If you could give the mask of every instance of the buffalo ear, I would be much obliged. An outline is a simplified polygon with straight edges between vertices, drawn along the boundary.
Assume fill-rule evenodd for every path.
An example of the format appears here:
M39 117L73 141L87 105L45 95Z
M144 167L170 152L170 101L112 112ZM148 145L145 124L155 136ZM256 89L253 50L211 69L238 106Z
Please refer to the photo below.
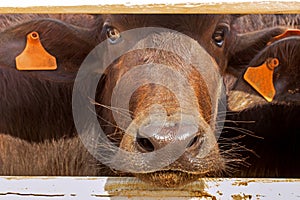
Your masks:
M257 53L266 47L268 42L274 37L281 34L282 33L286 30L286 28L280 27L275 27L273 28L267 28L262 30L245 33L241 34L237 34L236 37L235 43L232 47L230 52L230 56L229 65L232 66L236 66L247 65L253 58Z
M268 42L274 37L284 32L287 28L279 27L272 28L267 28L262 30L249 32L241 34L236 34L233 42L230 48L229 47L228 63L225 74L226 74L231 78L228 78L229 82L225 82L227 90L231 90L234 85L232 80L234 79L236 80L241 76L248 66L251 60L262 50L267 47ZM226 84L230 82L230 85Z
M254 107L266 105L293 105L300 106L300 81L299 83L300 75L299 65L300 61L299 55L300 49L300 36L293 36L282 39L268 45L253 57L240 71L240 76L232 76L232 74L228 73L224 76L225 84L231 81L234 80L234 81L229 88L227 84L228 106L229 110L234 111L240 111L253 108ZM270 58L277 59L276 69L270 71L267 68L267 63ZM248 68L247 71L244 69ZM261 70L266 69L267 71Z
M224 78L224 82L226 86L227 93L228 99L228 109L232 111L239 111L256 106L266 104L266 101L244 81L241 80L244 73L246 69L255 56L261 51L267 47L267 43L274 37L284 32L287 28L279 27L275 27L271 28L267 28L262 30L249 32L241 34L237 34L236 38L234 43L230 49L229 55L228 66Z

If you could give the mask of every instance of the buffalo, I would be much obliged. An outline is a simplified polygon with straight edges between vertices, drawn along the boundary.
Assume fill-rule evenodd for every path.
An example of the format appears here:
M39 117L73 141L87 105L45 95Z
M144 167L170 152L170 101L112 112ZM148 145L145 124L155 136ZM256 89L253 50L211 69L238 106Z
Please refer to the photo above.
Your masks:
M240 172L234 175L245 177L300 177L299 171L300 161L295 157L300 151L298 143L300 127L299 124L300 116L299 107L300 109L299 82L300 75L299 66L300 60L298 59L299 35L296 33L289 36L279 38L266 45L256 45L251 47L248 52L244 51L236 52L235 56L229 61L227 77L231 82L228 86L228 109L231 113L227 115L228 124L224 125L231 128L225 129L224 138L239 137L235 142L240 143L242 147L241 151L242 157L248 157L246 166L241 167ZM272 29L276 27L295 30L299 27L299 15L292 14L290 15L249 15L243 16L235 21L234 28L239 34L252 33L257 34L262 31ZM274 70L272 81L276 92L273 99L270 103L250 85L244 80L243 76L249 66L256 67L265 62L269 58L278 58L279 64ZM231 121L241 121L237 123Z
M147 182L166 187L180 186L202 177L206 177L230 175L253 176L246 171L254 167L238 169L246 164L245 158L239 155L242 149L253 149L256 153L256 142L266 135L257 135L249 141L245 140L247 147L234 141L241 133L223 132L218 140L218 135L222 127L222 119L227 113L222 108L228 106L229 111L225 125L238 130L230 121L258 120L253 113L266 111L266 115L279 114L279 110L264 110L263 105L270 105L239 77L247 67L260 65L267 57L274 56L280 60L280 65L274 73L285 75L294 70L294 75L289 82L281 87L282 77L277 77L275 84L277 95L274 99L276 106L284 102L291 104L297 103L297 66L288 64L298 62L293 56L291 60L281 61L291 51L284 46L291 45L289 41L269 43L274 37L284 33L286 27L274 26L255 31L240 32L241 16L233 15L99 15L92 18L93 26L84 27L79 16L76 24L66 20L43 18L32 19L4 29L0 34L1 53L0 64L1 74L0 91L3 95L0 101L0 130L4 134L4 146L11 144L15 137L25 140L24 146L36 150L38 145L44 145L52 151L69 151L65 148L56 148L65 142L79 147L77 151L72 151L77 156L85 158L94 166L92 174L104 174L112 170L118 174L127 173L132 174ZM54 71L16 71L14 59L24 49L26 35L33 31L38 32L45 49L57 58L58 69ZM97 169L98 165L90 154L112 169ZM91 114L104 132L105 138L96 131ZM85 162L81 161L67 162L75 168ZM90 152L81 153L82 143L78 136ZM223 88L228 97L227 106L223 98ZM251 111L252 115L239 116L241 110L245 113ZM279 145L272 140L268 147L271 152L272 145ZM127 107L118 106L127 100L129 94ZM249 102L244 96L257 98ZM65 174L87 174L77 171ZM63 174L54 170L48 174ZM297 110L293 110L294 116L298 117ZM18 172L10 171L4 174L14 174ZM257 130L265 125L259 123ZM96 86L92 88L90 84L95 82ZM1 155L2 162L8 162ZM122 55L117 54L127 48ZM236 116L231 111L239 111ZM100 45L102 51L97 51ZM27 173L24 166L24 175ZM89 95L94 91L94 96ZM20 143L18 138L15 143Z
M57 139L64 136L73 136L75 132L72 118L71 105L71 92L76 73L81 63L87 55L94 47L96 43L95 32L94 28L86 28L70 24L63 21L51 18L38 18L13 26L7 28L1 32L1 55L7 55L1 57L1 83L0 90L2 95L0 110L2 115L0 122L0 130L5 133L24 139L37 142L49 139ZM26 43L26 35L34 31L39 33L41 42L47 51L51 52L53 56L55 56L59 66L56 71L20 71L16 70L15 57L23 51ZM69 48L67 52L65 48L58 48L59 46ZM11 54L5 54L8 50Z

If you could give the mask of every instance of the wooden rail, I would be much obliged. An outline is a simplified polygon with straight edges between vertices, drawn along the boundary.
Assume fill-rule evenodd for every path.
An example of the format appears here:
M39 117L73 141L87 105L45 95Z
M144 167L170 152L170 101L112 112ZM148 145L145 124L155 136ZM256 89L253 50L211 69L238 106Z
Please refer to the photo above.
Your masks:
M231 199L235 200L266 199L275 200L277 199L292 200L300 199L300 179L203 179L188 185L182 188L171 188L169 189L152 186L131 177L44 177L0 177L0 199L49 199L53 200L60 199L99 199L104 200L113 199L135 199L139 200L162 199L186 199L195 200L202 199L213 200L222 199L226 200Z
M83 5L74 5L70 4L66 7L64 4L58 5L53 4L51 0L36 2L38 1L30 1L26 0L27 4L22 1L18 4L10 3L11 1L0 1L0 13L214 13L218 14L223 13L237 13L241 14L250 13L294 13L300 11L300 1L280 0L282 1L271 0L267 1L247 0L234 1L226 0L222 0L222 2L214 0L182 0L176 3L172 0L156 0L155 3L150 3L154 0L136 1L138 4L133 3L129 0L107 1L99 1L96 3L89 3L89 1L79 0ZM123 4L119 2L125 2ZM44 2L42 5L41 2ZM159 3L164 2L166 3Z

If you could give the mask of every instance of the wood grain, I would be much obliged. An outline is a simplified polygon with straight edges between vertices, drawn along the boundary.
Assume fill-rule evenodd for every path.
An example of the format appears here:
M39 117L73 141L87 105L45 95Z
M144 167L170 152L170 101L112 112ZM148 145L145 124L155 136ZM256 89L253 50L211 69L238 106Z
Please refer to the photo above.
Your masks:
M213 3L197 3L191 4L187 3L175 4L159 4L137 5L118 5L116 4L112 5L106 4L108 5L68 6L42 6L20 7L0 7L0 13L213 13L217 14L226 13L237 13L242 14L253 13L298 13L300 10L300 1L293 1L289 2L283 1L262 1L260 2L247 2Z

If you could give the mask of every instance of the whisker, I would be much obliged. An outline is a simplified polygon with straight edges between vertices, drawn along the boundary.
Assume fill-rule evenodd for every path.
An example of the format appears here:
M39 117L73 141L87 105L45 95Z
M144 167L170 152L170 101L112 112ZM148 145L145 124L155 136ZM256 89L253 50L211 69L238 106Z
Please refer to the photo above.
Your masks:
M110 127L114 127L118 129L122 129L120 130L125 131L125 129L123 129L120 127L107 120L96 113L90 108L89 109L92 113L93 111L93 115L94 113L98 118L102 120L106 123L108 124L105 126Z
M264 139L263 137L255 135L254 132L251 131L243 128L236 127L224 126L225 129L229 129L237 131L245 134L252 137L260 139Z
M123 116L128 118L131 119L131 117L132 111L126 109L120 108L115 107L102 104L99 103L95 101L91 98L89 98L91 103L97 106L101 106L102 107L110 110L113 111L117 112Z
M244 145L241 145L240 143L232 141L232 140L229 139L231 138L219 138L219 140L223 140L231 142L229 143L225 142L227 143L218 142L219 145L221 149L225 147L231 147L231 149L225 150L221 151L221 153L226 153L226 151L243 152L249 152L256 156L256 157L260 157L259 155L255 153L255 151L248 148ZM228 145L232 144L231 145L231 146Z
M247 121L249 120L245 121L233 120L227 120L227 119L223 122L230 122L236 124L234 125L238 125L238 123L248 124L252 124L256 122L254 121Z

